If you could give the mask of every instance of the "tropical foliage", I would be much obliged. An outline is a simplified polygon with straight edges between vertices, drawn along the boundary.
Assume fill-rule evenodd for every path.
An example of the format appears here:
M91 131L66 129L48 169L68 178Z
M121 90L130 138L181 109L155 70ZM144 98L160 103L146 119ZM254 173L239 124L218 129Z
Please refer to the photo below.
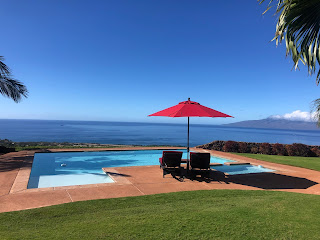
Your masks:
M273 7L271 3L276 2L275 11L278 18L274 40L278 44L285 40L287 52L287 55L291 56L294 63L294 67L298 68L299 61L308 66L308 71L310 75L314 74L320 63L320 51L319 47L320 43L319 35L320 25L320 0L271 0L267 9L266 12ZM318 85L320 80L320 70L318 70L316 79ZM259 0L260 4L266 1L264 0Z
M320 38L319 34L320 26L320 0L270 0L267 8L265 12L266 12L270 9L275 8L275 14L278 18L276 26L276 30L274 39L277 45L283 41L286 43L286 54L290 56L294 63L294 68L297 69L300 61L307 66L309 75L314 75L317 71L316 82L318 86L320 79L320 72L319 68L320 60ZM318 126L320 126L320 98L314 101L314 109L316 114L315 117L318 122ZM261 5L266 0L258 0Z
M1 94L12 99L16 102L18 102L21 100L22 96L27 97L28 93L28 91L25 85L23 85L20 81L13 79L9 68L3 62L4 58L0 55L0 94Z

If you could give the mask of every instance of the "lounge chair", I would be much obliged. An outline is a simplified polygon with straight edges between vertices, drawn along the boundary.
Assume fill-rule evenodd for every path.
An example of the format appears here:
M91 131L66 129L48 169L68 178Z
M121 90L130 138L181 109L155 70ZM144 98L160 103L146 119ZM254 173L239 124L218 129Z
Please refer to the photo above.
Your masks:
M178 175L181 177L181 161L183 152L179 151L163 151L163 153L162 158L159 158L160 168L164 169L163 170L163 178L166 174L171 173L174 178L177 174Z
M211 171L210 166L210 153L202 153L190 152L190 162L191 172L193 176L195 176L199 174L202 176L200 177L209 177L210 171Z

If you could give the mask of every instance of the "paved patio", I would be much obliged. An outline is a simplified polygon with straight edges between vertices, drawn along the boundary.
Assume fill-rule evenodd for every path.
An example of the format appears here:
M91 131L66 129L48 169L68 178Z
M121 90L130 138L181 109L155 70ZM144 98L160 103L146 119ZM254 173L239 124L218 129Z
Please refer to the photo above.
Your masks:
M270 173L266 173L226 176L224 174L213 172L208 182L201 179L194 180L186 179L182 182L168 174L164 179L162 176L162 170L157 166L125 167L113 168L104 168L104 171L114 179L115 183L94 184L63 187L58 187L34 189L27 189L27 186L35 151L24 151L6 154L0 156L0 212L14 211L47 206L71 202L98 199L112 198L184 191L219 189L265 190L271 190L295 192L310 194L320 194L320 175L318 171L266 162L222 152L194 149L190 150L204 151L209 152L215 156L223 157L241 162L249 162L255 165L260 165L277 171ZM158 148L136 148L96 149L56 149L48 150L48 152L69 151L98 151L152 149L160 149Z

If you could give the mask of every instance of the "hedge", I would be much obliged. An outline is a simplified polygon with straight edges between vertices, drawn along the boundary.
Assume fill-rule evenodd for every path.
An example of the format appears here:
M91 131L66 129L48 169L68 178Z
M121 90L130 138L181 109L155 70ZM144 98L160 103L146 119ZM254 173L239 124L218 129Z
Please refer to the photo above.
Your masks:
M5 153L14 152L15 150L15 148L10 148L2 146L0 146L0 154Z
M292 156L315 157L320 157L320 146L314 146L302 144L300 143L286 144L274 143L276 144L265 143L247 142L225 141L215 141L202 145L196 147L201 148L212 150L228 152L249 153L260 154L275 155Z

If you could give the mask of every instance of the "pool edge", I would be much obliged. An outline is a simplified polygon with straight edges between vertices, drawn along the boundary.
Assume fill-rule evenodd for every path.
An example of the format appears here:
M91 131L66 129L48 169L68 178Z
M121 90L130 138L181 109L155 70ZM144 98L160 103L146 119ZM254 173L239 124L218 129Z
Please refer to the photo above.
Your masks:
M35 153L47 153L70 152L93 152L116 151L121 151L144 150L164 150L181 149L185 149L185 147L133 147L123 148L115 147L117 148L95 149L97 148L73 149L55 149L35 150L31 150L27 151L23 157L22 165L19 169L15 179L10 189L9 194L13 194L17 193L26 192L30 193L33 192L49 191L56 190L63 190L70 189L83 188L98 187L113 184L119 185L126 184L130 184L130 181L124 177L116 176L112 176L110 174L106 173L104 169L110 170L113 169L113 171L118 172L113 168L102 168L102 170L115 182L111 183L106 183L86 184L82 185L62 186L53 187L37 188L32 188L28 189L28 185L32 168Z

